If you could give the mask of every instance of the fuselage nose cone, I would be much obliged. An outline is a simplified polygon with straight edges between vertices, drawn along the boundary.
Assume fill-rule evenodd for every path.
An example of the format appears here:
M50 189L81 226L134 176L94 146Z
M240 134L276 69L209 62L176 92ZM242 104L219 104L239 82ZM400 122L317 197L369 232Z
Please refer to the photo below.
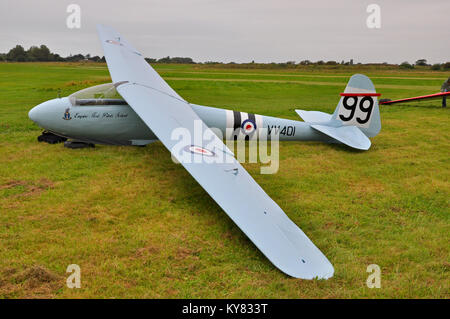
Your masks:
M55 99L44 102L34 107L29 111L28 115L31 120L40 126L46 129L50 126L57 124L57 119L61 117L64 112L66 108L70 107L70 104L67 98L62 98L60 99Z
M38 112L37 108L38 110L39 105L34 107L29 111L28 115L30 120L31 120L36 123L38 118L37 114Z
M72 105L68 98L64 97L65 98L59 98L46 101L36 106L29 111L28 115L31 120L43 129L56 132L59 132L67 126L67 122L63 120L67 118L65 118L65 113ZM69 117L70 120L70 114Z

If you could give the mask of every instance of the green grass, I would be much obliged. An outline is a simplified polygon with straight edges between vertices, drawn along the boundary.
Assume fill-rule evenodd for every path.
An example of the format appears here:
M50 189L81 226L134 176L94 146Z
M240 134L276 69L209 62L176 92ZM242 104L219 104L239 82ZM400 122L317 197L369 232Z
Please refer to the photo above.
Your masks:
M450 297L449 218L449 110L440 108L440 101L381 107L382 129L368 152L356 152L342 146L299 142L281 142L280 147L280 169L276 175L259 175L259 164L244 164L252 176L324 253L335 267L335 276L328 281L308 281L289 278L274 267L255 247L183 168L172 163L168 151L158 142L144 148L99 146L94 149L69 150L59 145L39 144L36 139L41 130L28 119L27 113L32 106L55 97L58 91L64 96L85 87L110 81L108 71L103 64L64 64L52 63L20 64L0 63L0 297L109 298L444 298ZM371 76L382 97L399 98L437 92L449 74L422 70L408 71L365 69L266 70L187 65L156 65L157 69L173 88L190 102L274 116L297 119L294 108L332 112L351 74L359 72ZM66 268L70 264L80 264L82 275L82 289L66 288ZM381 289L368 289L366 267L373 262L381 267Z

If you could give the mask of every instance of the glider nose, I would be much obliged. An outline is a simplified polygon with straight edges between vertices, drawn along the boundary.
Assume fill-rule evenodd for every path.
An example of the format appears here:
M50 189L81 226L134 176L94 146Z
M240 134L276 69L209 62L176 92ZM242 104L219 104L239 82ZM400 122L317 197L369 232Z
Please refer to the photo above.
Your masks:
M53 100L51 100L42 103L34 107L29 111L28 115L31 120L40 126L44 123L46 118L47 118L48 114L51 109L53 105Z
M64 111L68 106L70 104L66 98L62 98L60 99L55 99L44 102L34 107L29 111L28 115L31 120L43 128L47 129L54 124L58 122L57 120L62 118Z
M39 104L31 109L28 114L30 120L31 120L36 123L38 122L39 115L39 108L41 104Z

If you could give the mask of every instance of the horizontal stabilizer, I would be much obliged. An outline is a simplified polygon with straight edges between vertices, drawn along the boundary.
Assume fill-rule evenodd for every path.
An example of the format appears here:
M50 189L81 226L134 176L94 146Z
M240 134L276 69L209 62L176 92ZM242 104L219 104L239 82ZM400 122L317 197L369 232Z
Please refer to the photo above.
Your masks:
M331 114L323 113L325 112L315 111L308 111L295 109L296 113L306 122L311 123L321 123L328 122L331 120L332 116Z
M311 127L329 136L342 143L354 148L362 150L367 150L371 147L371 142L367 136L358 128L355 126L345 126L335 127L323 125L313 124Z

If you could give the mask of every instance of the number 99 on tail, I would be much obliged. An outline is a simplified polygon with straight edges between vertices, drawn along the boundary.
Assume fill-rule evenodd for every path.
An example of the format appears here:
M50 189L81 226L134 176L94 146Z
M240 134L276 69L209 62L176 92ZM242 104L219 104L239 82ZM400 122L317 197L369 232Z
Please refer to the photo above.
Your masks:
M377 101L377 96L381 95L378 93L341 93L342 98L341 99L338 112L338 117L343 123L343 125L351 125L365 128L369 127L371 118L372 112Z

